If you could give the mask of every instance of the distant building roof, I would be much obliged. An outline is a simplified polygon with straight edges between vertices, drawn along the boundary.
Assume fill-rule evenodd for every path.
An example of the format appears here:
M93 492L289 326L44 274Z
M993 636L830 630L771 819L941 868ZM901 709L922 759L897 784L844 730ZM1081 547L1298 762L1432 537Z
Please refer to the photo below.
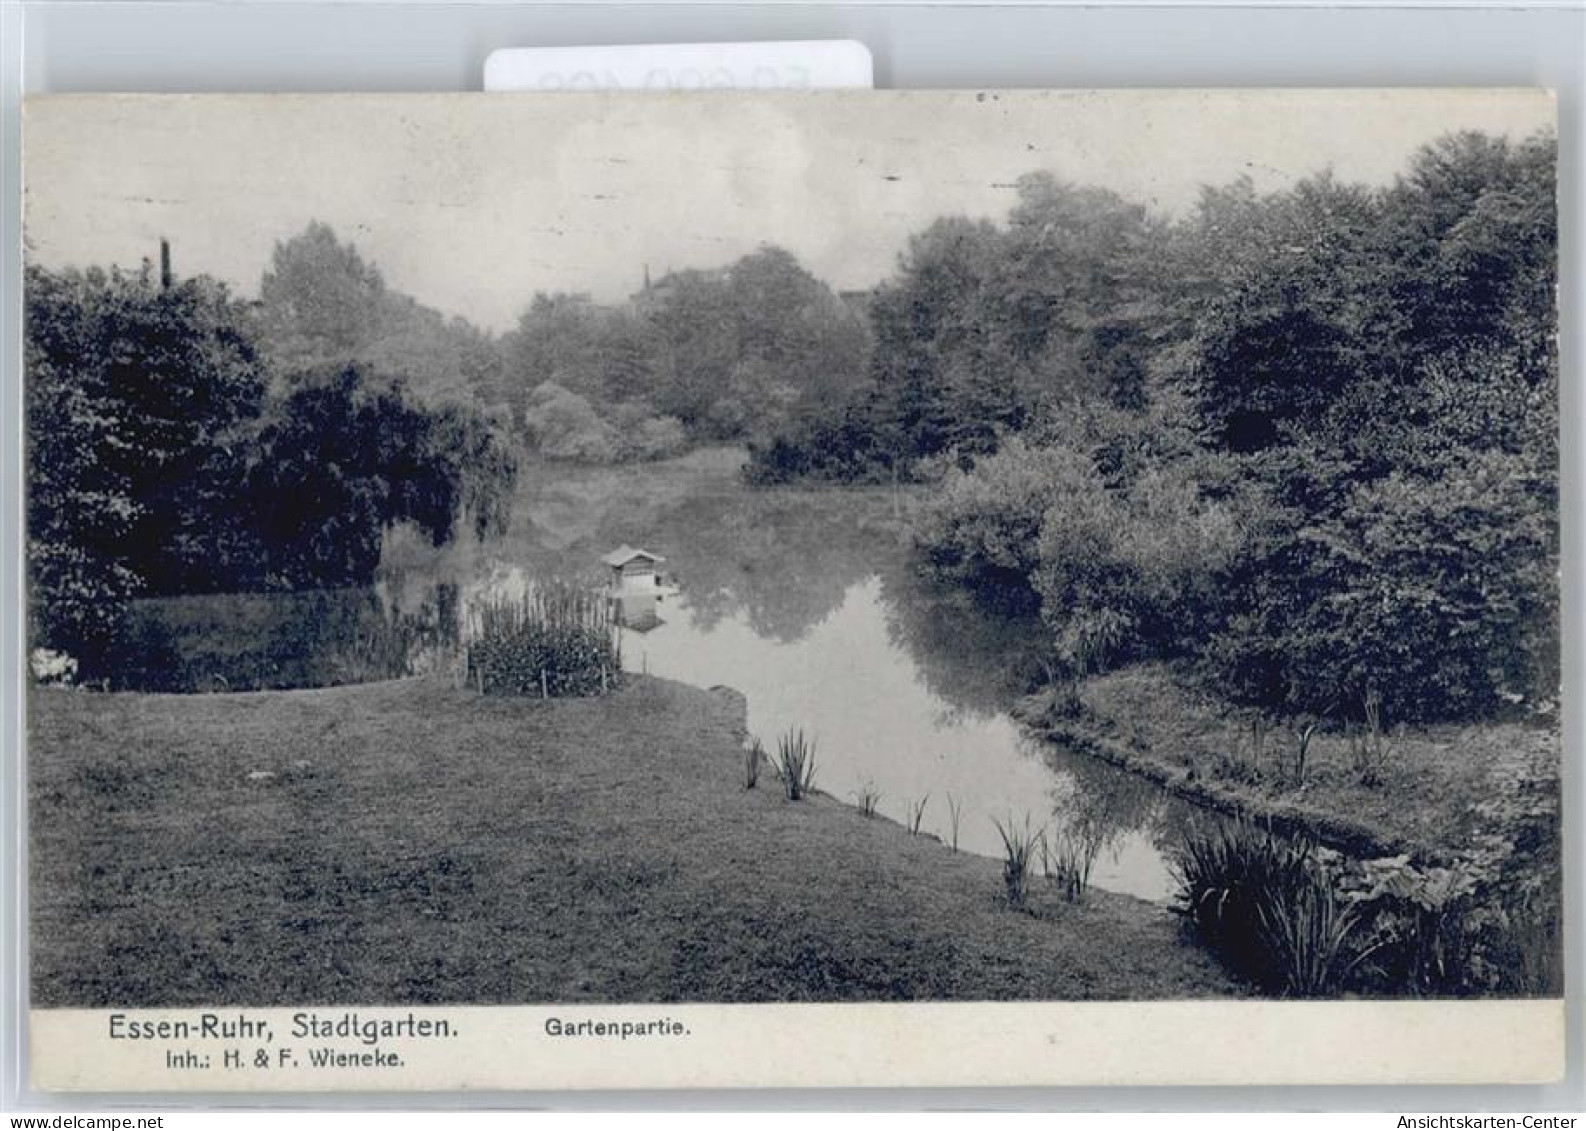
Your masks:
M665 561L664 557L645 550L636 548L624 544L617 549L601 557L601 561L615 568L619 568L633 560L641 558L657 563Z

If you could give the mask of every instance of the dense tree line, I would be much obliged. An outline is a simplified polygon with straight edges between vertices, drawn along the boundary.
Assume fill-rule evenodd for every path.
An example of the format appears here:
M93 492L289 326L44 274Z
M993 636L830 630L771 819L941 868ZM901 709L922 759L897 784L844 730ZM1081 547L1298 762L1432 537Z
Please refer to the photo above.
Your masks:
M483 533L501 526L515 473L513 453L487 419L459 405L425 406L409 395L401 379L359 360L313 365L308 354L278 358L267 352L261 322L271 312L238 300L212 278L161 280L152 272L50 271L30 266L26 277L27 545L34 644L75 656L88 676L119 630L127 598L135 596L365 584L372 578L386 529L411 522L439 546L466 520Z
M1369 696L1397 719L1484 716L1515 700L1547 700L1557 693L1557 567L1556 144L1550 136L1517 142L1463 133L1421 149L1392 186L1371 189L1318 175L1281 192L1258 194L1247 180L1205 191L1191 215L1170 224L1105 192L1028 177L1006 224L944 219L916 237L873 305L874 360L863 392L802 420L753 452L752 478L928 479L939 485L918 536L926 568L994 602L1041 610L1056 664L1075 675L1145 656L1185 657L1222 696L1278 710L1356 717Z
M692 444L740 441L767 432L831 399L847 397L863 382L868 351L865 322L781 248L765 247L721 269L669 272L619 305L599 305L585 295L538 294L502 344L509 405L531 446L551 456L599 462L670 455Z
M763 483L810 477L850 480L914 477L942 457L963 462L996 449L1001 436L1023 430L1077 400L1136 408L1144 402L1147 346L1165 318L1150 283L1163 227L1144 210L1105 190L1069 186L1042 172L1020 179L1017 202L1005 225L945 217L910 239L895 277L878 288L870 307L872 349L867 381L847 400L813 402L789 427L753 448L752 476Z
M869 337L866 322L784 250L766 246L721 269L675 271L643 284L627 301L606 305L578 293L535 294L511 331L499 337L437 312L390 288L377 268L324 224L316 223L277 246L262 282L259 324L261 347L287 371L350 363L403 374L423 404L466 404L513 428L527 448L551 458L600 463L667 457L697 444L735 442L764 434L832 399L848 397L865 380Z

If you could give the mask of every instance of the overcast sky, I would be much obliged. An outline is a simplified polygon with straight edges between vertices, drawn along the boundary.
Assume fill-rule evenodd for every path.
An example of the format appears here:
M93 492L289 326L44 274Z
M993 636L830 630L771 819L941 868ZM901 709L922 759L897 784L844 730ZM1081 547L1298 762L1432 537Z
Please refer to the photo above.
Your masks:
M496 330L508 329L536 290L586 291L608 301L637 290L643 271L722 265L766 242L787 247L812 271L839 289L869 287L890 273L908 235L944 213L1003 218L1018 175L1035 170L1109 187L1163 211L1182 212L1201 186L1249 174L1260 188L1278 187L1330 166L1340 178L1385 184L1418 146L1450 130L1473 128L1520 137L1554 124L1553 100L1534 91L923 93L738 95L58 96L29 101L25 121L26 233L31 261L48 265L137 264L168 237L178 274L212 273L252 297L276 242L322 219L379 266L391 286Z

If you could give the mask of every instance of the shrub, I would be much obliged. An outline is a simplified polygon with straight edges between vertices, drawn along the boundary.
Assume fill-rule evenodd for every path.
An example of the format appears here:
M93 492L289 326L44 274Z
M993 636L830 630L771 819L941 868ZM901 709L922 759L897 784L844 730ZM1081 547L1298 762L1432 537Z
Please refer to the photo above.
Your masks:
M689 440L683 423L675 416L657 416L644 419L638 423L627 445L628 449L635 458L642 460L660 459L679 454L688 448Z
M1228 694L1249 703L1318 713L1361 702L1372 688L1381 692L1381 712L1397 722L1488 717L1515 695L1544 700L1557 692L1548 682L1556 653L1556 524L1550 511L1525 486L1523 459L1497 452L1465 451L1446 472L1432 479L1398 474L1348 491L1335 510L1275 533L1258 545L1230 572L1231 601L1242 611L1214 634L1205 652L1211 679Z
M972 588L985 604L1034 607L1033 577L1040 562L1038 543L1044 517L1053 506L1104 507L1107 489L1085 455L1065 448L1034 447L1015 437L997 453L978 460L971 471L950 470L919 520L915 537L928 570L937 578Z
M1198 467L1191 460L1147 469L1121 488L1076 483L1050 506L1042 518L1032 585L1041 597L1043 615L1055 631L1059 652L1080 674L1097 671L1120 659L1175 653L1190 645L1221 619L1223 577L1255 517L1249 500L1209 498L1197 481Z
M529 439L543 455L551 458L593 463L613 462L622 442L617 430L599 414L586 398L549 380L536 387L530 394L523 412L524 427Z
M538 586L519 599L492 598L473 610L466 657L467 678L485 694L567 696L601 694L615 685L621 674L621 639L604 596L562 581Z
M884 482L909 477L897 454L885 448L883 434L864 401L813 410L788 422L776 434L748 442L749 458L743 473L747 483L758 486L781 485L805 479L845 482Z

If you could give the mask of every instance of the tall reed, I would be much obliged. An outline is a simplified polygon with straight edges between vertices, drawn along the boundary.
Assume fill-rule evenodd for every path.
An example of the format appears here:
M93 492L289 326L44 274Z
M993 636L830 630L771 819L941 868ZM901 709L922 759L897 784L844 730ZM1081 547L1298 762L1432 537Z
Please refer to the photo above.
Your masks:
M1076 826L1048 833L1043 831L1038 840L1043 874L1067 902L1078 902L1082 900L1087 889L1095 861L1103 844L1099 837L1088 835L1082 827Z
M1381 693L1374 689L1368 689L1363 698L1363 723L1358 730L1351 728L1348 735L1351 760L1358 779L1363 785L1374 786L1381 784L1391 752L1383 722Z
M1231 968L1270 990L1292 996L1317 997L1336 995L1349 987L1352 977L1379 947L1366 941L1365 922L1335 890L1335 879L1319 864L1314 843L1302 838L1289 840L1243 820L1223 824L1209 831L1192 827L1171 857L1180 885L1181 908L1203 941L1215 948Z
M793 801L799 801L812 790L815 774L815 742L800 729L795 728L779 738L775 767L787 798Z
M621 669L621 635L604 595L567 582L553 581L537 585L520 598L490 597L470 610L467 634L466 681L485 694L531 695L543 697L593 695L612 689L619 680Z
M746 790L753 790L757 786L760 770L766 759L766 755L763 745L758 737L754 737L744 744L744 773Z
M1003 859L1003 878L1008 902L1014 909L1023 909L1027 906L1029 870L1034 850L1041 834L1031 829L1027 813L1021 826L1016 825L1010 815L1006 823L992 818L1004 848Z
M874 818L882 795L873 782L866 780L855 794L862 815L868 818Z

